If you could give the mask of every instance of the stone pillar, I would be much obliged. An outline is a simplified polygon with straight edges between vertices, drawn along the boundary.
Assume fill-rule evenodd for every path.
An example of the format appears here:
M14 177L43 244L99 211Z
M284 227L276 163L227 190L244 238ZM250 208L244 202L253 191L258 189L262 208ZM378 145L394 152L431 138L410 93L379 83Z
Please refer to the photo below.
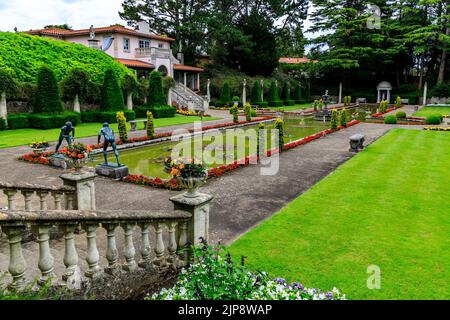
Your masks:
M187 228L188 244L195 245L200 244L200 238L204 238L207 242L209 239L209 219L210 201L214 198L210 195L200 193L198 197L194 198L188 198L184 196L184 194L178 195L169 199L174 203L175 210L182 210L188 212L193 215L187 223Z
M378 94L377 92L377 103L380 103L381 101L381 91L379 90L377 90Z
M423 101L422 103L424 107L425 106L427 105L427 94L428 86L426 81L424 85Z
M132 99L133 93L131 92L127 94L127 109L129 110L133 110L133 97Z
M187 74L188 73L184 72L184 86L187 87Z
M209 78L207 81L207 98L209 103L211 100L211 94L210 89L211 81Z
M1 95L0 102L0 118L3 118L5 121L7 126L7 107L6 94L4 91Z
M390 103L391 97L391 91L389 90L387 90L387 97L388 105Z
M167 98L167 104L171 106L172 104L172 88L169 88Z
M70 173L61 175L60 177L63 181L64 185L73 187L76 189L75 194L74 210L82 210L91 211L96 210L95 187L94 180L97 175L91 172L88 172L80 174L74 174Z
M339 90L339 102L337 103L341 104L342 102L343 85L341 81L340 83Z
M74 103L74 112L80 113L81 112L80 101L79 103L79 98L78 93L76 96L75 94Z
M200 91L200 85L201 87L200 78L200 74L197 74L197 90Z
M243 85L243 89L242 100L244 106L247 102L246 91L246 87L247 81L248 80L244 79Z
M261 102L265 101L264 100L264 81L262 80L260 80L261 88Z

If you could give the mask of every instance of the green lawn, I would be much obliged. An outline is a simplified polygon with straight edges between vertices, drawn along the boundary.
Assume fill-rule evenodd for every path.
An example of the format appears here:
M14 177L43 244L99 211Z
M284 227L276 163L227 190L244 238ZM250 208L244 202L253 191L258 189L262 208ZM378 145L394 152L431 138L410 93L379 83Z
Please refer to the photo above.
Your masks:
M60 131L58 127L57 129L44 130L34 129L23 129L0 131L0 149L17 146L26 145L35 140L41 140L54 141L58 139ZM200 117L190 116L185 116L177 115L172 118L163 118L154 120L155 127L161 127L177 125L181 124L192 123L196 121L200 121ZM84 124L79 124L76 128L76 138L88 137L97 135L99 130L103 125L100 123L86 123ZM202 121L208 121L217 120L221 118L204 117ZM118 133L117 124L112 124L111 127ZM138 123L138 130L143 128L143 123ZM130 129L130 125L128 124L128 129Z
M446 115L450 115L450 107L446 107L442 106L440 107L424 107L414 114L414 116L422 117L426 117L433 114L440 114L446 116Z
M251 267L267 271L273 276L280 276L292 281L300 281L310 287L317 287L327 290L335 286L343 291L349 299L450 299L450 135L445 132L430 132L398 129L392 131L342 166L278 213L249 232L232 244L230 250L233 255L246 255ZM371 290L367 289L367 269L370 264L381 267L381 290Z
M292 111L309 108L312 107L312 103L309 103L305 104L290 106L286 106L275 108L271 107L270 110L275 111L277 111L281 109L284 109L284 111Z

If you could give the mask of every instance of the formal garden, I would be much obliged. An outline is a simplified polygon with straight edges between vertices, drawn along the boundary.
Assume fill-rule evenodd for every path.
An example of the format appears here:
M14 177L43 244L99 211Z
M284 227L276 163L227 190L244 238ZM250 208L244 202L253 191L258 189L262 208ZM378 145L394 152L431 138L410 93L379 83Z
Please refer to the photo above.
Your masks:
M141 76L106 53L77 44L16 32L0 32L0 300L98 300L102 299L171 300L450 300L449 210L450 196L450 85L448 81L448 8L435 1L407 5L397 1L395 9L383 4L383 28L365 28L371 12L344 1L313 1L316 11L308 12L308 1L245 3L231 3L225 8L211 1L191 3L198 15L189 16L189 22L162 22L155 17L156 1L144 8L125 0L120 17L136 27L138 17L144 17L173 42L169 60L184 69L189 64L201 67L195 92L187 87L187 74L175 76L175 67L166 74L157 68ZM305 18L313 18L312 30L322 35L307 40L302 30ZM287 18L284 27L276 22ZM421 15L421 21L407 18ZM69 25L55 26L69 31Z

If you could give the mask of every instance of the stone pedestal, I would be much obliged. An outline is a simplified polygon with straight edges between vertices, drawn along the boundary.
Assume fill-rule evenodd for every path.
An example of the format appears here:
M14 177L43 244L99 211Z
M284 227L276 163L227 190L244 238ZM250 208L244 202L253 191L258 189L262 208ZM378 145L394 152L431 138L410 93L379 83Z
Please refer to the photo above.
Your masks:
M60 177L63 181L65 185L73 187L76 189L75 194L75 200L74 202L75 210L85 210L87 211L96 210L95 191L95 187L94 180L97 175L92 172L87 172L79 174L70 173L61 175Z
M209 216L210 202L213 198L213 196L206 194L200 193L198 197L194 198L188 198L184 196L184 194L178 195L169 199L174 203L175 210L180 210L188 212L192 214L191 218L187 224L188 243L192 245L197 245L201 243L200 238L204 238L207 242L209 239Z
M120 166L120 167L115 163L110 163L106 164L96 165L96 173L99 175L112 178L118 180L120 180L129 175L129 170L127 166Z

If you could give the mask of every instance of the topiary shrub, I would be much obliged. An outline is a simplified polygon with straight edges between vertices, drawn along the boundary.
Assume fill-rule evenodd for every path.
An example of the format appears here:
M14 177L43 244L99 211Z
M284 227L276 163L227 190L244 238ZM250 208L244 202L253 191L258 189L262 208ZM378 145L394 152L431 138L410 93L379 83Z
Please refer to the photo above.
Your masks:
M118 124L119 137L121 142L126 143L128 140L127 128L126 124L127 120L123 112L117 112L116 115L116 117Z
M435 86L432 91L432 96L441 98L450 97L450 84L442 83L440 83Z
M6 125L6 120L4 118L0 117L0 131L6 130L7 126Z
M392 115L388 115L390 116L385 117L384 122L386 124L397 124L397 120L396 116Z
M395 108L400 108L402 105L401 101L401 97L399 96L397 96L395 103Z
M396 113L396 118L399 119L405 119L407 116L406 112L402 111L400 111Z
M246 103L246 105L244 107L244 113L246 117L246 121L251 121L252 113L252 109L250 103Z
M295 87L294 95L293 99L295 100L295 103L300 104L301 104L300 102L302 101L301 86L299 82Z
M286 101L291 101L291 96L289 83L287 82L286 82L283 87L281 95L281 100Z
M237 103L235 102L239 103L240 102L240 98L237 96L233 96L232 101L232 102Z
M11 129L17 129L28 128L30 127L29 118L29 114L9 114L7 120L8 118L8 127Z
M261 84L260 86L260 81L256 80L253 85L252 89L251 98L251 102L256 105L257 104L261 103L262 93Z
M338 128L339 122L339 115L337 110L335 109L332 110L330 125L330 129L335 130Z
M271 84L269 91L269 105L275 107L279 107L283 106L283 102L280 100L279 93L279 92L276 84L274 80Z
M225 104L230 102L231 101L231 97L230 88L228 82L225 82L223 85L220 97L220 101Z
M146 118L147 116L147 111L151 111L153 115L154 118L166 118L175 117L176 113L176 108L168 105L156 105L152 106L138 106L134 107L134 111L136 112L136 117L139 118Z
M279 118L276 120L275 129L279 130L278 131L279 135L279 144L278 148L281 153L284 149L284 124L283 119Z
M46 66L42 66L39 71L37 79L37 87L34 99L33 106L33 113L57 113L63 111L63 105L62 105L59 87L55 76L53 72L50 68Z
M122 84L122 88L125 93L126 97L126 104L128 109L131 110L133 109L133 94L137 92L139 88L139 85L135 77L136 76L134 76L130 74L126 74L123 78L121 84Z
M154 119L153 115L151 111L147 111L147 136L149 139L153 139L155 135L154 123Z
M53 114L30 114L28 118L29 120L29 127L40 129L50 129L62 127L66 122L70 121L75 126L81 122L81 114L74 112L63 112L65 113Z
M234 104L233 107L230 108L230 112L233 116L233 121L234 123L238 123L239 121L238 113L239 113L238 105L236 104Z
M74 109L80 106L76 106L77 102L78 103L77 99L85 100L87 95L88 90L88 86L90 82L90 78L88 73L81 69L75 69L71 70L67 77L62 81L61 85L63 97L70 100L74 101Z
M161 73L157 71L153 71L150 73L149 82L149 90L148 105L152 106L157 105L167 105L167 100L164 93L163 86L163 77Z
M349 115L348 111L344 108L343 108L340 113L339 122L340 120L340 126L345 127L346 127L349 120Z
M109 69L105 72L103 84L101 92L102 96L101 106L103 111L123 111L125 107L123 95L118 82L116 75L112 69Z
M425 119L426 124L441 124L443 120L443 119L442 115L438 114L434 114L426 117L426 121Z

